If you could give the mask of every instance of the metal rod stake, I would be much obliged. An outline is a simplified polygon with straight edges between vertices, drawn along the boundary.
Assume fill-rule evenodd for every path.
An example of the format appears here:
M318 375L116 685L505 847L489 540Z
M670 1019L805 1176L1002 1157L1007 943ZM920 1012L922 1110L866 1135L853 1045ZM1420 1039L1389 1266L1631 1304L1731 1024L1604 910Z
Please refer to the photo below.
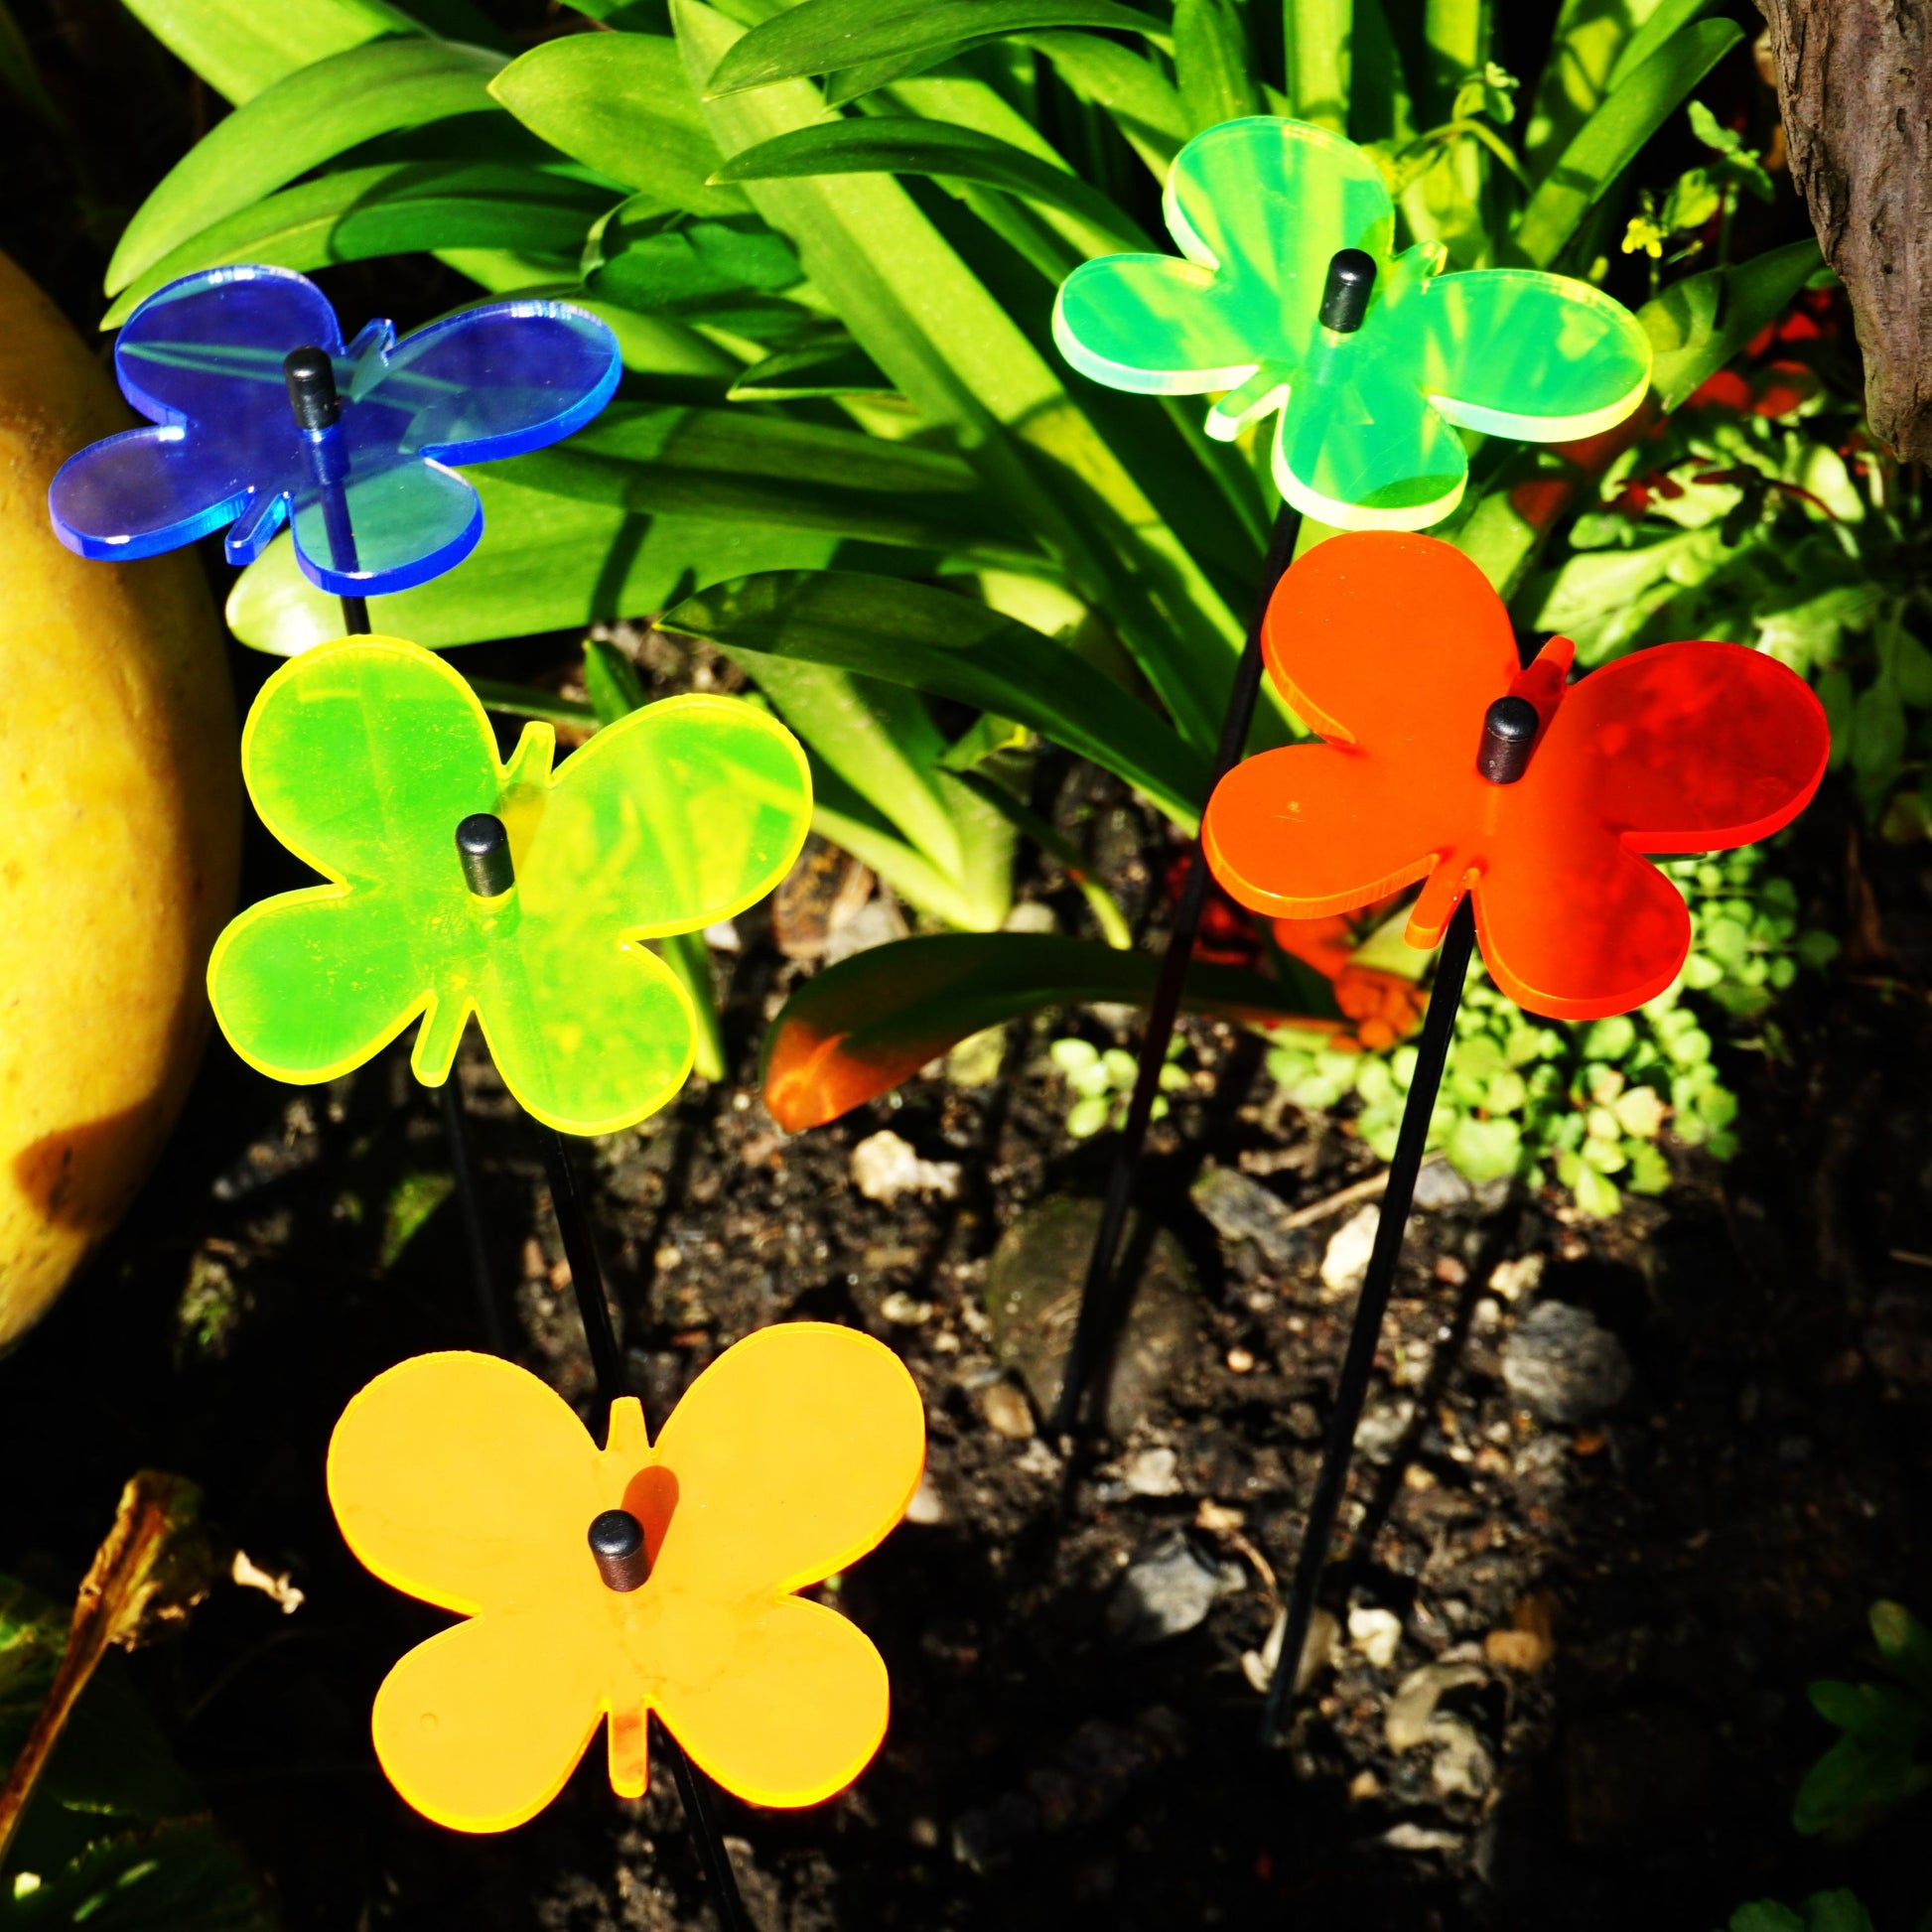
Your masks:
M1354 1314L1286 1609L1282 1643L1270 1683L1261 1725L1262 1745L1272 1744L1296 1680L1336 1521L1434 1110L1445 1068L1474 938L1472 898L1466 894L1451 917L1442 945L1370 1257Z

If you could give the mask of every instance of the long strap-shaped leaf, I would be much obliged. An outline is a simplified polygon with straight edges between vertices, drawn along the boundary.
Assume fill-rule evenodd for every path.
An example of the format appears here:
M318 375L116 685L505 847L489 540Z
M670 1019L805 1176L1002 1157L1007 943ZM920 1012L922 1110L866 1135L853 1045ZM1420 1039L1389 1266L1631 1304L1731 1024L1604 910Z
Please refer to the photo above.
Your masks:
M1060 27L1094 27L1139 33L1164 46L1169 36L1161 19L1109 0L805 0L754 29L714 68L705 92L712 96L971 42L1015 32Z
M888 1090L973 1033L1048 1007L1104 1002L1146 1004L1161 963L1155 956L1057 936L1001 933L934 935L872 949L819 973L794 994L765 1037L762 1075L767 1106L783 1127L794 1133L823 1123ZM1334 1008L1324 986L1311 974L1290 987L1240 969L1197 964L1189 972L1184 1001L1187 1008L1241 1021L1334 1025Z
M712 178L727 183L838 174L893 173L941 177L981 183L1072 214L1091 231L1097 244L1088 252L1154 248L1144 230L1109 200L1063 168L1054 168L1007 143L965 127L908 116L883 116L798 129L735 154Z
M660 619L660 627L702 638L750 662L753 652L805 659L915 687L1010 718L1121 776L1190 830L1204 802L1208 760L1127 692L1052 639L967 599L898 580L832 571L766 573L688 598Z
M874 175L746 184L759 212L794 241L811 281L896 385L930 423L947 427L995 492L1060 557L1080 594L1103 606L1185 738L1211 744L1236 652L1237 624L1223 602L1167 535L1146 496L1071 399L1055 370L897 183ZM806 81L788 81L712 102L711 125L728 154L824 119L823 99ZM702 0L673 0L673 17L694 78L701 87L742 33Z
M1744 37L1732 21L1699 21L1682 29L1626 75L1583 125L1529 201L1506 249L1511 258L1547 269L1555 262L1590 208L1721 57Z
M402 163L342 171L281 191L220 219L153 262L122 290L103 319L102 327L116 327L147 295L184 274L234 262L264 263L306 271L333 263L410 251L468 247L500 248L567 261L577 255L592 224L614 198L610 191L560 173L496 164Z
M380 41L321 60L274 83L220 122L174 167L144 203L121 236L104 279L107 293L115 294L179 245L327 161L382 134L462 114L489 110L488 80L505 64L503 55L436 40L411 38Z

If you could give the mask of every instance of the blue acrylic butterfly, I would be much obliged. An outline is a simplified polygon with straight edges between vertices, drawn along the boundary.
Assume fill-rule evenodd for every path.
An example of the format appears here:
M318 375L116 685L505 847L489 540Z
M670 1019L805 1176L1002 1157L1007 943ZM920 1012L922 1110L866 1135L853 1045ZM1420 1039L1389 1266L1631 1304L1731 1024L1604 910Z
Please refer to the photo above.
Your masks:
M614 392L621 370L617 339L595 315L558 301L521 300L480 305L398 339L388 321L370 322L345 349L333 306L311 281L287 269L242 264L196 273L156 291L129 316L115 346L116 375L128 400L152 423L83 448L56 474L48 501L57 534L85 557L120 561L156 555L227 526L226 556L239 565L255 559L287 518L303 572L326 593L356 598L422 585L465 559L482 534L482 503L467 481L446 465L505 458L556 443L595 417ZM297 426L284 380L284 357L299 347L323 348L335 369L341 416L323 433Z

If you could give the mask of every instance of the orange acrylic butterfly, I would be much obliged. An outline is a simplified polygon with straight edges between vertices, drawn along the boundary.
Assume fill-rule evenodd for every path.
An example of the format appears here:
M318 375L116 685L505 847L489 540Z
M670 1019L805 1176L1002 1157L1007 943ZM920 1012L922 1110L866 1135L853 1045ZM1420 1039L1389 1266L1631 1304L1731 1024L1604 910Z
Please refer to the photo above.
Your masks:
M1630 1010L1666 989L1682 968L1691 938L1688 908L1675 887L1641 855L1719 850L1768 837L1804 809L1824 772L1829 746L1824 710L1803 680L1768 656L1731 643L1693 641L1654 645L1567 684L1575 647L1557 637L1523 670L1505 608L1475 565L1446 542L1415 534L1338 535L1308 552L1284 577L1267 610L1263 642L1269 672L1298 716L1325 742L1267 752L1242 763L1216 788L1203 823L1203 846L1217 879L1244 905L1283 917L1308 918L1345 910L1424 879L1405 936L1420 948L1438 944L1462 894L1471 892L1481 954L1495 983L1522 1007L1558 1019L1593 1019ZM1490 782L1475 761L1491 702L1510 695L1530 700L1540 720L1525 772L1516 782Z
M617 1400L602 1450L563 1400L527 1371L492 1356L459 1352L416 1356L385 1372L352 1399L334 1432L327 1464L330 1499L349 1548L382 1581L466 1618L403 1656L377 1691L371 1724L378 1760L402 1797L431 1820L460 1831L494 1832L525 1822L556 1796L607 1717L611 1783L621 1796L646 1789L646 1714L654 1710L701 1769L741 1798L774 1807L813 1804L849 1784L876 1751L887 1727L887 1669L870 1639L837 1611L794 1594L863 1556L898 1522L921 1476L924 1405L899 1359L866 1334L802 1321L765 1328L735 1344L696 1379L651 1445L637 1401ZM592 1525L621 1510L643 1543L636 1575L610 1583L593 1549Z

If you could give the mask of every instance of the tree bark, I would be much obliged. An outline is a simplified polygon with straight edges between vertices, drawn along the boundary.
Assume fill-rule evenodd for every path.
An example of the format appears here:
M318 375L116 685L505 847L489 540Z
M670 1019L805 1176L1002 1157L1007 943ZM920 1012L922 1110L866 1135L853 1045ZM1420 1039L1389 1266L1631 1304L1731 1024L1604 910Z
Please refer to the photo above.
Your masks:
M1864 360L1867 412L1872 429L1904 460L1932 461L1932 0L1755 0L1769 25L1791 172L1807 205L1825 256L1846 284Z

